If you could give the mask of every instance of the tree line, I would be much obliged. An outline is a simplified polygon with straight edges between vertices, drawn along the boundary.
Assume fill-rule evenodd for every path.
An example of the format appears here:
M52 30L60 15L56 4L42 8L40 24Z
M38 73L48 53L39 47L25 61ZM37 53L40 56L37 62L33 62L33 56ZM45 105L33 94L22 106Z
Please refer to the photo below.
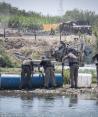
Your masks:
M8 27L17 28L21 28L26 27L30 29L35 28L33 29L38 29L42 27L42 24L53 23L58 23L60 19L60 17L58 16L54 17L48 16L44 16L40 13L38 13L31 11L26 12L25 10L19 10L18 8L14 7L13 7L9 4L2 2L4 3L0 3L0 22L4 24L5 23Z
M48 16L50 15L45 16L40 13L37 13L33 11L29 11L27 12L24 10L19 10L18 8L14 7L13 7L9 4L4 2L0 2L0 22L4 24L4 23L9 27L15 28L19 28L28 27L30 29L34 28L37 29L41 28L42 24L48 24L59 23L74 20L80 20L89 21L92 26L94 31L98 31L98 15L94 13L96 12L86 10L86 11L76 9L68 11L67 10L63 16Z

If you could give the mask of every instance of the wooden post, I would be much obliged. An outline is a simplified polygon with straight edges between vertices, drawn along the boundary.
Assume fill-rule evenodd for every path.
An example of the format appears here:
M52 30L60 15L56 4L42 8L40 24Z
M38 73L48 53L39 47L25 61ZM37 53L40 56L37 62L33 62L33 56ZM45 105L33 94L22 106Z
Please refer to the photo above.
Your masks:
M61 35L62 37L61 33L61 29L60 32L60 42L61 40Z
M34 32L35 40L36 42L36 35L37 37L36 32L37 31Z
M5 37L5 27L4 29L4 39Z

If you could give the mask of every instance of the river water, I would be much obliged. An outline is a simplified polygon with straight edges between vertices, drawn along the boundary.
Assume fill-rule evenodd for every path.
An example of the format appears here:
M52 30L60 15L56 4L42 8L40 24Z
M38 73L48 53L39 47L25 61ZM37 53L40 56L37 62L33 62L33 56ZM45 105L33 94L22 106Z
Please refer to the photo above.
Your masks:
M27 96L23 96L21 95L17 97L11 96L2 96L1 94L0 99L0 117L98 117L98 100L92 100L82 99L80 98L76 95L65 96L47 97L41 97Z

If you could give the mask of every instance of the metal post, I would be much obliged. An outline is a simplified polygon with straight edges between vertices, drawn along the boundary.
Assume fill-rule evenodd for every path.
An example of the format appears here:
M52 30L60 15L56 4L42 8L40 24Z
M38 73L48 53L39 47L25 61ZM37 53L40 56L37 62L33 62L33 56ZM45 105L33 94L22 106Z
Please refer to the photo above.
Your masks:
M4 29L4 39L5 37L5 27Z
M36 35L37 37L36 32L36 30L34 34L35 38L35 42L36 40Z
M64 63L62 63L62 76L64 80Z
M60 32L60 42L61 40L61 35L62 37L61 33L61 29Z

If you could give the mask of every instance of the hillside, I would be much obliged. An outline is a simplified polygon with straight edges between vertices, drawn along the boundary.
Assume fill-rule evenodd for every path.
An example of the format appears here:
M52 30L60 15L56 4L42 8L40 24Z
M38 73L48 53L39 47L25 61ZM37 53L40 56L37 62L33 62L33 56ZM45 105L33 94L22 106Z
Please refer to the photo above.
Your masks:
M34 41L34 37L30 37L25 36L21 37L11 37L6 40L5 41L2 37L0 40L0 47L1 45L3 49L6 54L11 62L14 66L20 66L21 64L21 60L25 57L31 57L33 59L41 59L41 57L46 53L44 52L51 50L49 49L58 47L59 43L59 36L38 36L36 41L35 39ZM86 43L92 46L93 48L95 45L95 37L93 36L86 36L86 38L85 43ZM67 43L73 43L76 36L72 35L70 36L62 36L62 40Z

